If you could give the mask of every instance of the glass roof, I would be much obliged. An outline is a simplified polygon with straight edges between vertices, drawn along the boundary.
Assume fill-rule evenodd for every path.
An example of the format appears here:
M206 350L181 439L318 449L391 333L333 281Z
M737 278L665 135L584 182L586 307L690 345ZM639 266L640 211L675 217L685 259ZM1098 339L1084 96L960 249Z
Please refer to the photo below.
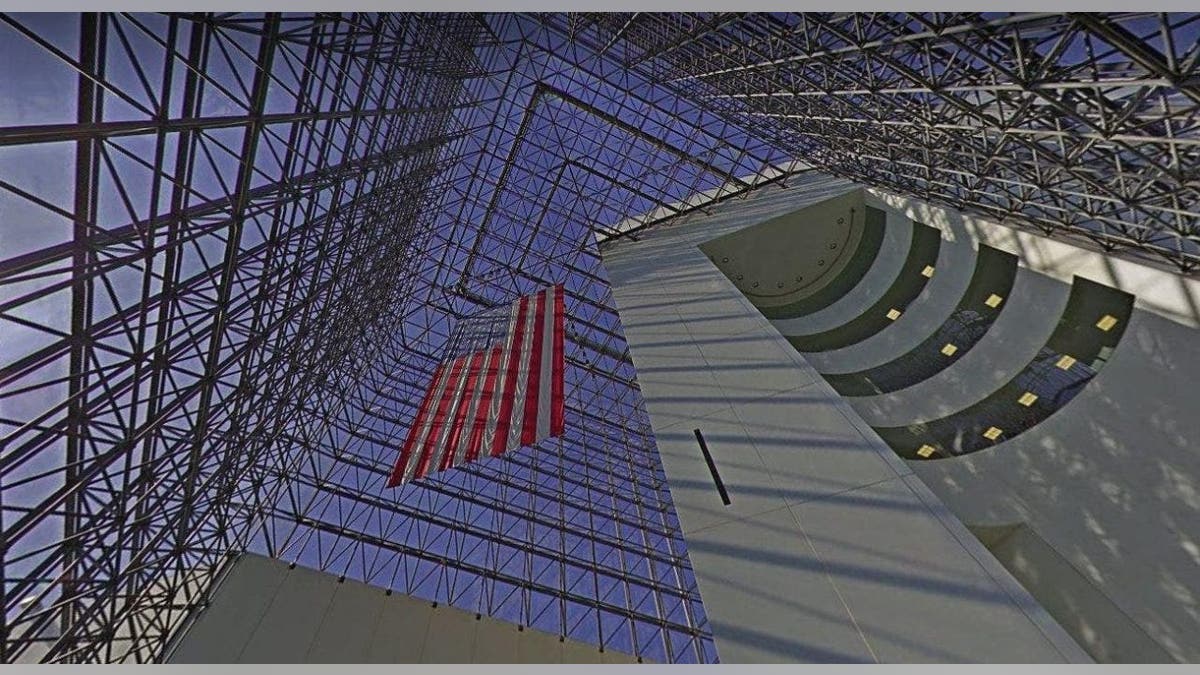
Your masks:
M710 662L717 659L596 242L624 236L814 168L1194 274L1197 260L1197 19L1189 15L605 14L7 15L0 23L0 244L0 527L4 532L5 660L156 661L230 555L246 549L660 662ZM567 433L561 438L390 490L383 484L456 322L554 282L567 287Z

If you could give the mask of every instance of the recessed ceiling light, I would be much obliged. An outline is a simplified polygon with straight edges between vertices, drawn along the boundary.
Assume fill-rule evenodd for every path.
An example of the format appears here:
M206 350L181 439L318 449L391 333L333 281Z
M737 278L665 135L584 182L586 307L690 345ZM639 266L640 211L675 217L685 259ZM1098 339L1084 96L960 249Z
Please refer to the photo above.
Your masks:
M940 350L943 355L947 356L951 356L955 354L958 350L957 346L952 343L948 343Z
M1057 361L1055 365L1059 368L1064 370L1068 370L1076 363L1076 359L1068 355L1062 355Z
M995 440L1002 434L1002 430L994 426L990 426L982 435L990 440Z
M1020 404L1027 407L1032 405L1033 403L1037 401L1038 397L1037 395L1030 392L1026 392L1017 400Z
M1003 297L996 294L992 294L986 299L985 304L989 307L995 308L1000 305L1003 300Z
M927 444L923 444L916 452L917 455L923 458L928 458L934 454L935 454L936 450L933 446Z
M921 273L923 277L930 278L933 276L935 270L934 266L926 265Z
M901 314L900 310L893 308L888 311L886 315L888 319L893 320L893 321L899 318Z
M1108 331L1118 323L1118 319L1112 315L1106 314L1094 325L1102 331Z

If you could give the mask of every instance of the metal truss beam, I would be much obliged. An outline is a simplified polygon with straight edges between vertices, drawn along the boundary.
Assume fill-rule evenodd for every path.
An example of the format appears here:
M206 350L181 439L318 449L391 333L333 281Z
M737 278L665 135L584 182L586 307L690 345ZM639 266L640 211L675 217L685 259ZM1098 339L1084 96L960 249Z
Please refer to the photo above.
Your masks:
M3 661L134 662L162 660L176 632L191 621L234 554L252 551L662 662L711 662L717 658L596 242L631 237L813 169L1193 274L1200 263L1200 42L1200 17L1177 14L747 14L641 14L223 14L0 16L5 51L29 66L0 87L32 93L0 111L0 212L16 214L0 225L0 574L4 578ZM458 321L553 282L567 289L567 431L562 438L388 491L382 481Z

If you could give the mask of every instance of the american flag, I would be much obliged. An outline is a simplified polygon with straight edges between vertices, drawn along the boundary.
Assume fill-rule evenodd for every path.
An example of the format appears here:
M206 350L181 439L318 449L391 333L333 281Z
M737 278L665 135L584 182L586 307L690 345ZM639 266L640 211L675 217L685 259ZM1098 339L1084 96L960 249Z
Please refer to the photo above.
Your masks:
M511 305L462 320L443 359L435 371L388 482L389 488L444 470L561 435L564 427L564 290L561 284L515 300Z

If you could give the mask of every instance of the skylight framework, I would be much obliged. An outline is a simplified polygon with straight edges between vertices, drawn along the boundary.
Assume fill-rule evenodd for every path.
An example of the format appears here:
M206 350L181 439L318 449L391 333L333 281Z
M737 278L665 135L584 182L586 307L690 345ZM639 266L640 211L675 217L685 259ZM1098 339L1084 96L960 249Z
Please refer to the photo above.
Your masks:
M657 661L706 663L717 658L596 245L597 238L629 237L760 189L779 189L803 163L865 183L1168 262L1191 274L1196 258L1195 22L1175 16L729 15L118 14L5 16L0 23L0 80L7 104L0 111L0 520L5 611L2 661L160 661L233 555L248 550ZM567 432L565 437L389 490L382 486L456 322L554 283L567 288Z
M573 19L592 46L609 45L622 65L655 81L670 83L682 97L702 103L763 139L832 174L1054 236L1195 274L1200 254L1200 15L1133 12L1116 14L1074 13L976 13L632 14L604 13ZM571 22L559 17L552 20L565 28Z
M577 48L530 17L447 15L88 15L73 17L5 16L3 49L28 74L5 72L7 81L29 87L29 109L12 109L0 123L0 177L5 213L0 315L4 336L0 426L5 607L4 660L139 661L160 660L232 553L254 551L658 661L713 661L716 657L595 245L595 231L647 211L682 212L678 202L697 192L744 195L782 155L722 120ZM382 486L455 321L553 283L567 285L567 433L564 438L391 491Z

